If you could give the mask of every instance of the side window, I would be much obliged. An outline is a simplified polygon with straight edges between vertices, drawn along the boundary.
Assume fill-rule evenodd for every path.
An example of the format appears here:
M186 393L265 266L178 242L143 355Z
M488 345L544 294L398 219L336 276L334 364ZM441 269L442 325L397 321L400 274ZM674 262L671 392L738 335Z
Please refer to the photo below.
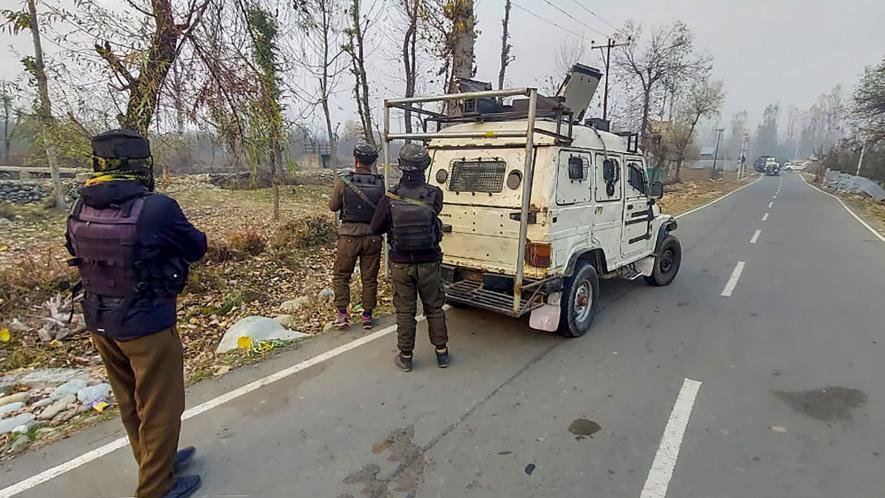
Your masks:
M597 155L596 180L596 187L595 189L597 201L611 201L620 199L621 195L621 164L619 158L610 155L606 160L602 154Z
M647 195L647 184L645 174L641 163L634 162L630 162L627 169L628 175L628 182L627 197L637 197Z
M581 182L587 180L589 167L589 161L585 156L575 155L570 155L568 162L568 175L570 180Z
M559 155L557 176L556 199L558 205L571 205L590 202L592 198L591 183L591 154L574 150L562 150Z

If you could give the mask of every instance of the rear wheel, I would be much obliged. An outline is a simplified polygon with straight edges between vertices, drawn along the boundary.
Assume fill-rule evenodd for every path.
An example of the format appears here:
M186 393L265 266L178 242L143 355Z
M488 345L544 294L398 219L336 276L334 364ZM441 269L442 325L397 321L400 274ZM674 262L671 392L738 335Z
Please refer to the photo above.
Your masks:
M563 293L560 305L561 309L558 333L566 337L580 337L587 333L590 329L598 307L599 289L599 280L595 269L590 263L585 263L576 270L572 277L568 278L563 289Z
M660 252L655 259L652 275L644 277L650 285L657 286L665 286L670 284L676 276L681 265L681 245L678 239L671 235L667 235L663 241Z

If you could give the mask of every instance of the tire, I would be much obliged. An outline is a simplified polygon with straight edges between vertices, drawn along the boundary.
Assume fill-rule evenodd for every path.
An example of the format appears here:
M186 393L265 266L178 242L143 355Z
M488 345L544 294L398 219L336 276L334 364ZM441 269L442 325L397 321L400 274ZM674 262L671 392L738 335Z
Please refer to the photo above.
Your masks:
M655 259L652 275L644 277L650 285L657 286L667 286L673 281L677 274L681 265L681 260L682 252L681 245L678 239L671 235L667 235L663 241L660 252Z
M599 296L599 281L595 268L587 262L576 269L574 274L566 280L562 295L560 320L558 332L561 336L573 338L582 336L589 331L598 308Z

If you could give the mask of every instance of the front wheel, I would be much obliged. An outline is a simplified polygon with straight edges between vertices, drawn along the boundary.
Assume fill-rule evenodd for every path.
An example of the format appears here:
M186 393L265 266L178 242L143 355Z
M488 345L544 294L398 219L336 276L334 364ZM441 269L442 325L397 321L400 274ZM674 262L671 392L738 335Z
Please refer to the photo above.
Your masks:
M659 254L656 256L652 274L645 277L646 281L651 285L656 286L665 286L670 284L676 276L680 268L682 252L680 243L678 239L671 235L667 235L663 241Z
M599 289L599 282L595 268L589 264L584 264L575 270L574 275L567 280L563 290L561 304L560 322L557 333L566 337L580 337L587 333L590 329L598 307Z

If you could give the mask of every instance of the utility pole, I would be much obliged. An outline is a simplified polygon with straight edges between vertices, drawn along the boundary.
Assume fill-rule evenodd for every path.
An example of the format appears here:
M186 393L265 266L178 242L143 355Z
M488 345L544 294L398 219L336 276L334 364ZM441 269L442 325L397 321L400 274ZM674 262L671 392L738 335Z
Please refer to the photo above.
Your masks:
M741 147L740 158L739 175L739 179L743 179L745 175L746 163L746 157L749 138L749 134L745 133L742 140Z
M602 55L603 61L605 65L605 78L603 104L603 114L602 119L607 120L608 99L609 91L609 79L611 55L612 48L627 46L631 43L631 38L628 38L626 42L622 43L615 43L615 39L608 38L606 45L595 45L593 41L591 41L591 49L599 49Z
M711 178L717 178L716 167L717 164L719 147L722 134L725 130L724 128L718 128L714 130L717 132L717 139L715 148L714 153L714 157L711 174Z
M867 140L865 138L862 143L862 146L858 163L856 174L855 176L860 176L862 166L865 154L865 152L867 144Z

